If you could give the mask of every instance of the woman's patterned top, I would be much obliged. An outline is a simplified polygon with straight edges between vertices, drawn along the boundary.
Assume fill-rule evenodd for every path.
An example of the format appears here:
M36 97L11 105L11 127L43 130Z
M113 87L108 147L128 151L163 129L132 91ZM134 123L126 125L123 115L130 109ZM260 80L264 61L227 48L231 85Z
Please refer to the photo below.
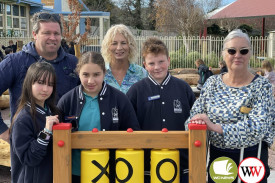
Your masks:
M130 87L135 83L144 78L148 75L146 70L140 66L136 64L130 64L130 65L125 76L120 86L117 81L113 75L110 67L109 64L106 63L106 74L104 79L106 83L112 86L126 94Z
M268 80L260 76L246 86L240 87L228 87L222 80L222 74L218 75L214 75L207 80L201 92L200 96L193 105L189 118L186 122L186 126L194 115L201 113L206 113L211 121L216 124L220 124L223 130L223 135L209 130L209 139L212 145L221 148L239 149L253 146L259 143L261 139L269 144L269 146L273 143L274 131L274 119L275 108L274 99L272 95L272 87ZM253 109L248 114L244 114L239 111L242 106L248 107Z

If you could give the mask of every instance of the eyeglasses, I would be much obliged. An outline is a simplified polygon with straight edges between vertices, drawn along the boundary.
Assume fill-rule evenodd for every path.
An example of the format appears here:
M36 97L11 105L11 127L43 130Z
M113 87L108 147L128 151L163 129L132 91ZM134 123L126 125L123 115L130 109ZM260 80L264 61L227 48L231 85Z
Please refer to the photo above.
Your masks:
M42 13L38 15L38 19L41 20L46 20L53 19L58 22L60 22L60 16L57 14L43 13Z
M233 55L235 55L237 51L236 49L232 48L227 48L227 50L228 54ZM249 50L248 48L242 48L244 49L240 49L239 51L241 55L245 55L248 54Z

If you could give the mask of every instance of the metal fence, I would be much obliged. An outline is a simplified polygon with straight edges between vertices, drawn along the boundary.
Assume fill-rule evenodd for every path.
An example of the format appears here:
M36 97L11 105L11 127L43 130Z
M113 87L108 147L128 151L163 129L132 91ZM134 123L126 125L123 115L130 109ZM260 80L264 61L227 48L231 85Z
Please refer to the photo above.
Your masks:
M179 68L195 68L194 61L199 58L203 59L208 66L214 67L218 67L218 63L222 58L221 53L222 51L223 37L213 37L209 36L204 38L205 37L167 37L158 37L166 44L169 51L169 55L171 59L170 69ZM275 55L275 39L272 35L267 37L251 37L252 48L253 54L250 60L250 67L260 67L262 60L268 58L274 65L275 63L274 59ZM92 36L94 37L89 37L88 41L84 42L81 46L81 52L92 51L100 52L100 45L101 41L99 36ZM141 50L143 42L149 37L142 36L140 37L136 37L136 41L138 46L138 54L139 52L137 63L142 66ZM8 45L8 41L12 40L15 42L20 39L25 44L31 40L31 38L13 38L9 37L7 38L0 38L1 44Z

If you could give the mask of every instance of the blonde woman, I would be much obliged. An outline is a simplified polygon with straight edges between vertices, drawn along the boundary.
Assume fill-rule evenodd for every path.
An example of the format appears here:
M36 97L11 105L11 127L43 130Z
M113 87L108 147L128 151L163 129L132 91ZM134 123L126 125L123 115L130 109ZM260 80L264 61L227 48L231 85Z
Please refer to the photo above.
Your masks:
M129 29L123 24L119 24L111 27L107 32L103 40L102 45L101 52L104 59L106 63L106 72L105 79L106 83L118 89L124 93L126 93L133 84L147 76L146 70L140 66L134 63L137 57L137 48L135 40L133 35Z

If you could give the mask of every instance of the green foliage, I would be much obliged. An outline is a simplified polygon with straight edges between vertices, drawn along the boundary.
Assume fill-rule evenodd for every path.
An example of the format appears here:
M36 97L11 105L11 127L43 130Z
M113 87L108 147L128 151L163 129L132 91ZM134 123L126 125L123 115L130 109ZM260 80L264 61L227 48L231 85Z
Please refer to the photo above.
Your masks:
M254 29L250 26L246 24L243 24L238 27L238 28L248 33L249 35L253 30Z
M187 68L194 68L195 66L194 62L198 59L201 58L201 54L197 51L194 51L187 53L187 56L185 56L186 54L185 48L183 45L181 48L176 51L173 51L169 53L170 58L171 62L170 64L170 68L178 68L182 67Z
M210 34L219 35L221 32L220 28L217 24L213 24L209 27L207 27L207 33Z
M175 68L182 67L184 59L185 52L184 45L180 47L181 48L176 51L172 51L169 53L171 64L170 62L170 67L173 68Z
M4 30L0 32L0 37L22 37L22 33L19 32L14 30L15 29L11 29L9 30Z
M218 63L220 59L215 52L210 52L212 53L208 53L205 57L204 59L203 59L207 66L208 65L210 67L216 68L218 67Z
M266 60L270 62L274 69L275 63L275 58L267 58Z
M194 68L194 64L195 66L194 62L198 59L201 58L201 54L197 51L192 51L194 52L189 52L187 55L185 62L187 64L187 68Z

